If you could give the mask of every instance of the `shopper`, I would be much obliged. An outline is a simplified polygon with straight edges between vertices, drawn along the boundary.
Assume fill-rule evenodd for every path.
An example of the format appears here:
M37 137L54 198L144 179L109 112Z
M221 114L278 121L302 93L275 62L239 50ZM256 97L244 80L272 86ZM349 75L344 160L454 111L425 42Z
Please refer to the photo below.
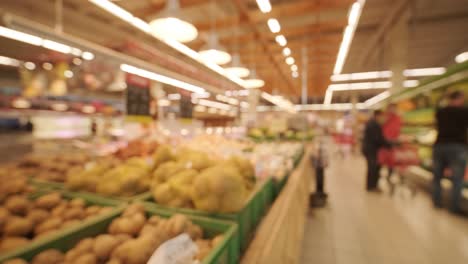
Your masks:
M386 121L383 127L383 134L386 140L390 142L397 142L400 136L401 129L402 123L401 118L398 114L396 104L391 104L387 107L386 116ZM379 160L381 156L383 159L383 163L385 163L381 165L386 165L388 169L388 174L387 178L390 183L390 178L393 172L392 164L389 163L387 159L390 157L391 153L387 148L383 148L379 154Z
M436 118L438 134L436 142L433 149L433 171L434 175L433 182L433 202L435 207L442 207L441 183L440 182L444 174L444 170L448 168L451 170L452 190L450 210L456 213L460 213L460 206L462 195L463 181L467 158L467 140L468 118L468 109L464 105L464 93L457 91L449 94L449 99L448 106L438 109L436 113Z
M367 161L367 191L378 191L377 184L378 184L380 167L378 163L377 156L379 149L386 147L390 147L390 144L385 138L382 131L382 126L386 120L386 115L382 111L378 110L374 112L374 116L367 123L365 127L362 147L362 151Z

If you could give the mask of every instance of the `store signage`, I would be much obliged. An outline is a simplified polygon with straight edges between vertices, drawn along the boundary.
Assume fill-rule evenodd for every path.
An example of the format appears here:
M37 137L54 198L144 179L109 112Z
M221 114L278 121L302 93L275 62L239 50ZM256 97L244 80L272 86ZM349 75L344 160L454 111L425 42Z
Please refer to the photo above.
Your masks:
M126 103L127 115L132 116L150 116L150 104L151 100L150 89L150 80L131 74L127 74L126 79L127 86Z
M188 96L182 95L180 102L180 117L183 118L192 118L193 114L193 104L192 104L190 95Z

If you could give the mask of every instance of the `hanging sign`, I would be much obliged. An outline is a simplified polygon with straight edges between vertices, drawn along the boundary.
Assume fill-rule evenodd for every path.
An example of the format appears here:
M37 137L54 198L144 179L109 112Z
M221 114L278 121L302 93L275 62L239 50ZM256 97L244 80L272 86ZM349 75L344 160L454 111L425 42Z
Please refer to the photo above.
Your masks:
M150 106L151 100L150 89L150 80L131 74L127 74L126 79L127 86L126 93L126 108L128 117L150 117Z

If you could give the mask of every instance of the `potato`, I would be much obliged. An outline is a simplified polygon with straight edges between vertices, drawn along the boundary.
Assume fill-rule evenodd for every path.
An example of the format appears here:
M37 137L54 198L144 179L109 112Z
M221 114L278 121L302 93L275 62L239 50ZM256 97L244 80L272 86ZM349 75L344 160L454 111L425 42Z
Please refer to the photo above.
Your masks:
M65 220L79 219L83 219L85 215L83 208L79 207L72 207L64 212L63 216Z
M55 206L51 212L52 216L56 216L61 217L67 209L68 205L68 202L64 201L60 202L56 207Z
M80 253L75 249L70 249L72 250L68 250L65 254L64 262L67 263L73 263L78 257Z
M2 230L4 225L6 224L7 220L10 215L9 211L5 208L4 207L0 207L0 230Z
M127 217L132 216L139 213L144 215L145 211L145 210L144 206L140 203L134 203L130 205L129 205L125 210L122 215L122 216Z
M98 262L97 258L94 254L90 253L86 253L78 257L73 263L76 264L97 264Z
M47 219L50 215L48 211L41 209L33 209L29 211L27 215L27 218L32 221L34 225L40 224L41 223Z
M119 245L120 244L129 240L133 238L130 235L126 234L118 234L114 236L117 237L115 238L119 241Z
M78 224L82 222L81 221L77 219L71 219L73 220L69 220L62 222L62 223L60 227L63 228L67 228Z
M190 224L187 230L186 231L193 240L195 240L203 238L203 231L199 226L194 224Z
M2 189L1 187L2 192L8 194L6 195L17 194L24 192L27 186L27 178L25 177L18 177L16 178L7 180L2 182Z
M195 259L200 260L202 260L210 253L211 249L210 241L209 240L205 240L199 239L201 240L196 240L195 242L197 245L199 250L197 256L196 254Z
M87 217L95 215L99 213L101 209L101 207L96 205L94 205L87 207L85 210L85 214Z
M154 215L150 217L147 222L148 224L155 225L159 224L159 223L162 219L161 217Z
M145 218L143 214L138 213L130 217L120 217L112 221L110 225L108 230L110 234L127 234L133 236L137 235L143 227L145 223Z
M120 243L119 239L115 236L110 235L106 234L104 234L96 237L93 247L93 251L97 258L101 260L105 260L109 259L110 255L112 252Z
M86 203L84 199L80 198L76 198L72 199L69 203L69 206L72 207L77 207L84 208L86 205Z
M104 264L123 264L123 262L118 259L111 259Z
M5 203L5 206L11 213L19 215L24 215L27 213L29 206L30 201L25 197L20 195L15 195L8 198L7 199Z
M61 252L55 249L49 249L40 253L33 258L31 264L59 264L63 262L64 258L64 254Z
M33 226L33 222L30 220L26 218L17 217L13 216L13 217L8 218L7 222L4 227L3 233L7 236L25 236L32 232Z
M24 260L19 258L14 258L16 259L12 259L4 262L1 264L27 264L29 263Z
M80 254L88 253L92 252L94 244L94 239L92 238L86 238L82 240L73 248L79 253L77 254Z
M61 218L57 217L53 217L46 220L37 226L35 228L34 233L37 235L50 230L54 230L61 226L62 222L63 222Z
M27 238L21 237L4 237L0 242L0 252L4 252L12 250L23 246L30 242Z
M155 249L152 244L150 238L145 236L141 238L129 240L120 245L113 251L111 255L111 259L119 259L122 263L129 264L144 264L148 261Z
M59 193L51 193L40 197L35 201L35 205L40 208L45 209L51 209L57 206L62 200L61 194Z

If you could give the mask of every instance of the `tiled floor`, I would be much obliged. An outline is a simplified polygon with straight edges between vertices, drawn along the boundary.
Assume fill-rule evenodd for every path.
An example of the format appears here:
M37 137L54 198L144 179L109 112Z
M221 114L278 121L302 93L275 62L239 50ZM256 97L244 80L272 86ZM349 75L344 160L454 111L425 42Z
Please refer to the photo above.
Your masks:
M302 264L436 264L468 264L468 218L453 216L445 210L435 210L431 205L428 194L424 192L419 192L413 197L403 189L398 189L393 197L386 193L368 193L364 192L365 178L365 161L360 157L349 157L344 159L332 160L329 168L326 173L326 188L329 195L328 207L310 210L307 222L302 259Z

